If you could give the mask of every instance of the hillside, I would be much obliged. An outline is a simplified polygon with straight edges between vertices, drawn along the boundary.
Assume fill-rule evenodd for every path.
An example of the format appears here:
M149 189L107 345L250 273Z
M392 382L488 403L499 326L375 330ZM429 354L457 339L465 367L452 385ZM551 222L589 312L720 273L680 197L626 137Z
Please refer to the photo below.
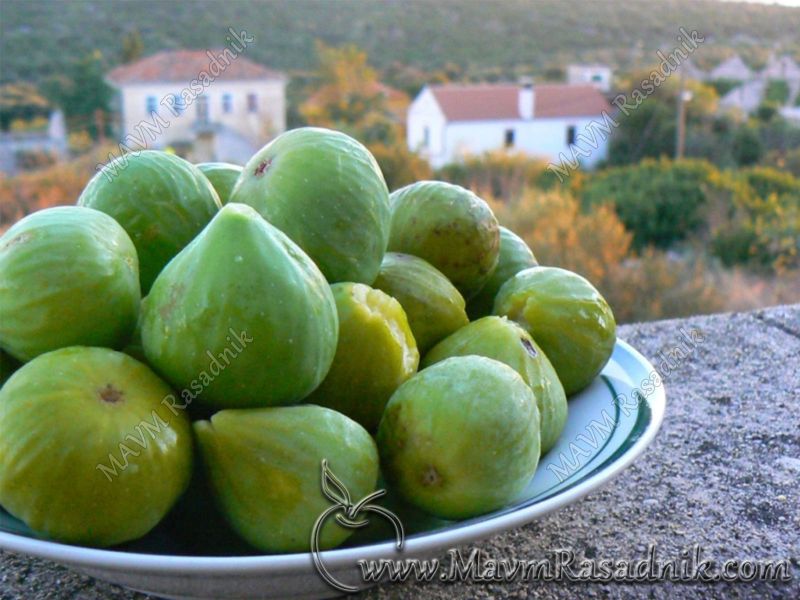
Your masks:
M227 2L197 0L192 2L75 0L70 2L4 0L0 5L0 81L37 80L59 73L68 61L98 48L111 66L119 62L122 35L135 28L141 32L147 54L166 48L212 48L224 45L227 28L244 29L257 40L247 52L251 58L279 69L304 70L314 65L314 41L318 38L333 46L351 41L367 50L372 62L380 68L398 62L429 71L453 63L474 77L506 76L520 70L537 72L575 60L605 61L621 68L654 61L656 48L675 46L679 27L698 30L713 45L716 55L728 48L744 49L775 46L800 56L800 10L782 7L697 0L628 1L539 0L533 3L522 0L465 3L452 0L379 1L347 0L293 0L289 2Z

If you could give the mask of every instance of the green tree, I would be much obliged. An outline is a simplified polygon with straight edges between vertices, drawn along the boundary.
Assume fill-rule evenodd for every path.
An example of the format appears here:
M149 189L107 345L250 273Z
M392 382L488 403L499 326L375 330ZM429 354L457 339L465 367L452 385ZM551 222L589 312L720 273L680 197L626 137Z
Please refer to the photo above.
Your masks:
M139 29L133 29L125 34L122 41L122 49L121 58L124 65L135 61L142 57L144 53L144 46Z
M87 131L96 139L99 135L96 117L97 111L107 115L113 92L105 80L106 66L100 51L95 50L71 64L64 74L49 81L46 86L48 96L63 109L70 131ZM107 118L104 132L108 133Z

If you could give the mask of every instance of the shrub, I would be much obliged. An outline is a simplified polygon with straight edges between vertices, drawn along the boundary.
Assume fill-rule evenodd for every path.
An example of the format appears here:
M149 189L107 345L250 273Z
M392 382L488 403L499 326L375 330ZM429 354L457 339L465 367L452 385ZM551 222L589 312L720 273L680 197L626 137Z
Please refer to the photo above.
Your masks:
M665 159L655 160L645 160L636 165L612 168L597 174L585 182L580 193L584 206L603 204L612 204L626 228L632 232L634 248L641 249L649 245L665 248L701 229L705 223L706 193L716 169L706 162L689 160L676 162Z
M436 174L437 178L471 189L481 196L490 196L498 199L509 200L519 198L525 189L531 187L551 187L556 178L548 170L545 162L530 157L522 153L499 150L468 157L462 162L445 165Z
M426 160L408 149L404 143L389 145L381 143L369 144L369 149L375 157L384 175L388 188L392 191L419 180L431 179L433 175L432 171Z
M669 258L665 253L649 248L639 256L630 254L632 235L627 231L610 205L595 205L584 211L574 197L564 192L535 190L526 191L517 201L507 202L489 200L501 223L525 239L541 264L558 266L575 271L586 277L601 291L612 307L618 322L626 322L688 315L719 310L722 305L722 300L703 262Z

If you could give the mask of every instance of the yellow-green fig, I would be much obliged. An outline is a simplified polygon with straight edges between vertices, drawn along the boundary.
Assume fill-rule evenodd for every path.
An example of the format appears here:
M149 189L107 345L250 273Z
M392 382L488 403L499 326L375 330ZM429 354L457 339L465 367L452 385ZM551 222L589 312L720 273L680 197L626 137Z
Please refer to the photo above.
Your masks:
M588 386L609 360L616 342L616 325L613 313L607 302L594 286L578 274L559 268L537 266L517 273L502 286L495 300L494 313L515 321L528 331L550 360L568 396L576 393Z
M498 262L487 281L476 296L471 299L467 307L467 312L471 320L475 320L491 314L496 295L502 285L514 275L520 271L537 265L538 263L533 253L524 240L508 229L500 226L500 245Z
M131 239L119 224L108 215L93 209L73 206L63 206L47 209L31 214L15 224L0 237L0 347L18 360L27 361L45 352L72 345L106 346L119 349L126 343L134 328L139 311L140 293L137 254Z
M387 405L377 435L382 471L390 485L408 502L436 516L446 519L463 519L486 513L509 504L523 491L535 472L540 454L540 424L536 400L531 389L516 371L499 361L472 355L449 358L421 371L399 387Z
M143 303L141 325L142 343L147 361L180 391L182 404L194 404L210 409L259 407L299 402L321 383L328 371L335 355L338 332L336 308L329 285L309 257L285 235L266 221L252 207L228 202L205 229L171 261L158 277Z
M528 332L517 324L503 317L490 316L474 321L441 341L424 357L423 368L454 356L479 355L500 361L517 371L531 388L535 395L540 416L541 434L541 449L542 455L555 445L566 423L568 410L566 394L553 366Z
M343 413L371 431L376 429L386 405L394 390L416 372L419 362L419 354L404 311L399 302L383 292L358 283L339 283L331 286L338 313L339 331L337 350L330 370L320 386L305 401L328 407Z
M372 284L387 246L390 219L388 189L376 160L364 145L344 133L316 127L304 127L284 132L261 149L249 160L231 193L231 201L251 206L304 250L318 266L330 283L348 281Z
M424 260L411 255L391 252L385 255L373 287L380 289L399 301L406 314L419 351L423 353L444 337L464 326L469 322L465 309L465 301L459 292L443 274Z
M472 192L459 186L439 181L421 181L395 191L390 195L391 209L391 228L388 250L413 255L424 259L444 274L455 286L467 300L477 293L488 279L497 264L499 253L499 225L488 204Z
M70 347L43 354L21 367L0 390L0 505L42 536L68 543L107 547L142 537L158 524L185 490L192 472L192 442L188 415L171 407L174 392L147 367L123 353L102 348Z
M313 405L257 409L225 410L217 413L208 421L194 422L194 429L213 493L222 513L239 535L256 548L271 553L308 551L315 522L333 505L323 492L321 464L323 459L347 491L353 505L375 490L378 473L378 456L374 441L367 431L356 422L333 410ZM321 527L320 548L330 548L340 545L354 530L337 524L333 515Z
M223 162L209 162L196 165L209 181L218 195L221 203L223 205L228 203L233 188L243 169L241 166Z

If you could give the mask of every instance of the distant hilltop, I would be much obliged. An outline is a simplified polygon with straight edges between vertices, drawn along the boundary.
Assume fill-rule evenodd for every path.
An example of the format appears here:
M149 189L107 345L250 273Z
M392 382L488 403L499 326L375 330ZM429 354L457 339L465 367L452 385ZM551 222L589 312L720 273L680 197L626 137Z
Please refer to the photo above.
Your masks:
M371 63L384 71L394 64L406 65L429 72L455 66L470 80L509 80L523 67L540 76L549 69L563 69L567 63L604 63L620 70L653 62L657 48L674 46L679 26L700 31L709 40L705 58L718 62L712 51L733 50L757 59L768 50L800 60L800 8L699 0L674 0L659 2L656 11L651 1L584 0L554 0L462 3L433 0L366 2L359 0L296 0L268 3L197 1L180 3L151 0L112 3L99 0L78 0L54 4L21 0L4 0L0 5L0 51L3 57L0 81L41 80L59 73L71 61L97 48L112 68L121 62L123 37L130 31L140 31L145 55L176 48L214 48L224 45L228 27L249 31L256 41L247 51L248 59L285 71L307 71L315 66L315 39L334 46L352 42L367 51Z

